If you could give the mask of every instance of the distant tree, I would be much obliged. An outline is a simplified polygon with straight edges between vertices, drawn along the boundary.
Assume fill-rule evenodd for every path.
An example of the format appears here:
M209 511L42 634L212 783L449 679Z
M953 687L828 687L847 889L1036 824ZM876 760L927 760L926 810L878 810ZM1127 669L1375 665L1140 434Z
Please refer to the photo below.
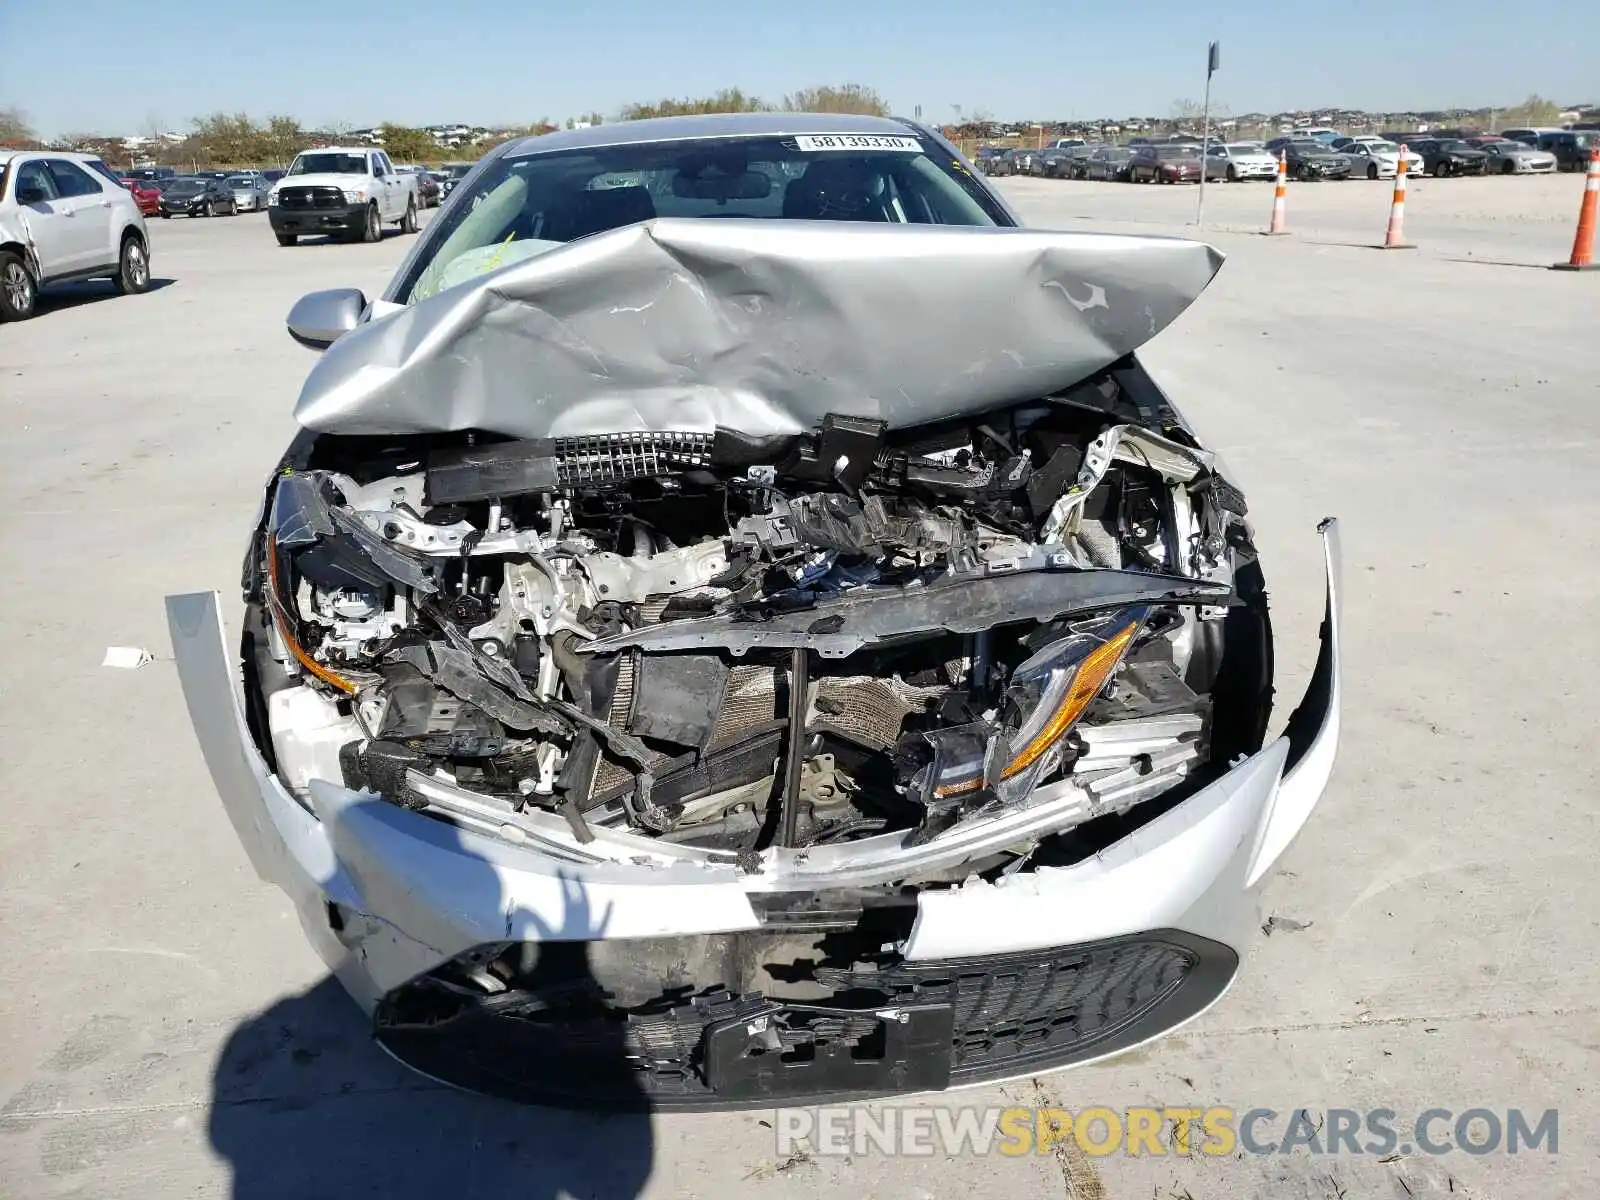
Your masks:
M219 112L194 121L194 134L201 160L213 166L248 166L263 158L266 150L264 131L245 113L228 114Z
M887 116L890 110L888 103L875 89L859 84L848 83L840 86L822 85L800 89L784 97L782 108L789 111Z
M269 165L286 166L301 148L302 138L299 121L294 117L283 115L274 115L267 118L260 137L261 162Z
M433 136L425 130L385 123L378 128L383 147L391 159L398 162L415 163L425 162L436 154L439 148Z
M467 147L462 147L464 154L454 150L449 151L452 161L464 161L475 160L496 147L510 141L529 136L537 136L557 131L559 127L544 117L529 125L506 130ZM569 119L568 128L573 127L573 121Z
M38 145L38 135L27 119L26 113L15 107L0 108L0 145L18 148L30 148Z
M721 89L712 96L698 99L688 98L677 99L667 98L651 103L637 103L626 105L620 110L619 120L633 120L658 117L699 114L771 111L772 106L757 97L748 95L738 88ZM598 123L598 113L580 119Z
M1498 122L1501 127L1513 128L1522 127L1533 127L1557 124L1561 110L1558 105L1535 94L1530 94L1521 104L1501 110L1498 115Z
M184 170L196 170L204 159L204 148L198 135L191 133L179 141L165 143L153 155L159 165L169 165Z
M48 143L48 148L94 155L112 166L119 167L131 166L131 154L123 146L122 139L86 132L68 132Z

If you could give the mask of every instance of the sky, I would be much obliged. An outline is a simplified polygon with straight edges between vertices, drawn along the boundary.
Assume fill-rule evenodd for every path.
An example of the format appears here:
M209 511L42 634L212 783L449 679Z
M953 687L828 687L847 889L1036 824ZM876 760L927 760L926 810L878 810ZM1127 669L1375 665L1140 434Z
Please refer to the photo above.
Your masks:
M616 110L630 101L701 95L735 85L766 99L812 84L858 82L878 89L896 112L942 123L979 110L998 119L1170 114L1176 101L1202 99L1206 44L1219 39L1223 64L1213 83L1213 103L1235 113L1336 105L1383 111L1518 103L1533 91L1559 103L1600 102L1594 47L1600 43L1600 5L1570 0L1514 13L1498 0L1352 0L1316 7L1285 0L1063 4L1034 0L814 1L768 5L748 0L583 0L562 6L521 0L386 0L267 0L263 3L0 0L0 107L19 107L42 134L186 131L195 118L217 111L294 115L306 125L459 122L499 126Z

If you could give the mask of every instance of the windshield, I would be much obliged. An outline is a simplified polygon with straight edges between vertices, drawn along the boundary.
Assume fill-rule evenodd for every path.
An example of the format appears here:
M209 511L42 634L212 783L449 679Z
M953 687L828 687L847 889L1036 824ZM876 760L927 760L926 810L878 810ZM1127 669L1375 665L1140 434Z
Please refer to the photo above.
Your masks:
M1159 159L1175 159L1195 156L1195 148L1187 146L1165 146L1154 148L1154 154Z
M365 174L367 169L365 155L328 152L312 152L297 156L288 171L288 175L293 176L312 174Z
M1469 151L1475 149L1461 140L1450 139L1441 141L1438 144L1439 148L1454 152L1465 151Z
M491 270L533 257L561 243L657 217L789 219L988 226L1013 223L982 186L947 153L912 136L802 135L705 139L612 146L496 159L469 192L454 190L446 216L434 222L410 272L395 293L403 300L419 300Z
M450 179L459 179L465 176L472 168L476 164L466 163L448 165L444 168L444 172Z
M206 185L206 181L202 179L193 179L186 178L170 181L165 189L167 193L180 194L198 192L204 189Z
M1230 144L1225 147L1228 154L1233 155L1260 155L1265 153L1259 146L1247 144Z
M251 176L231 176L226 181L229 187L236 189L248 189L255 187L255 179Z

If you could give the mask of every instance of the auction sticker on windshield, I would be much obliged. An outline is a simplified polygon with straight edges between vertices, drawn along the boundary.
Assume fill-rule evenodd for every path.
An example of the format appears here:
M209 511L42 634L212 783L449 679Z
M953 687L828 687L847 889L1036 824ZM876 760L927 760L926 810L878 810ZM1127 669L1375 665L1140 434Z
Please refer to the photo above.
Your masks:
M798 135L794 139L798 149L804 152L848 150L881 150L918 153L923 149L916 137L887 135L820 134L816 135Z

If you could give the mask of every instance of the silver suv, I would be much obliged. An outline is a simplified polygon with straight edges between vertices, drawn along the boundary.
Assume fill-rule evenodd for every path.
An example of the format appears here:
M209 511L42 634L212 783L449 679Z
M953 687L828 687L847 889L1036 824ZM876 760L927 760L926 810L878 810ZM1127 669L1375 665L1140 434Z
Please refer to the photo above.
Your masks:
M151 281L147 227L132 195L102 161L91 155L62 152L0 149L0 320L22 320L34 314L40 288L58 283L96 278L111 278L123 294L145 292Z

